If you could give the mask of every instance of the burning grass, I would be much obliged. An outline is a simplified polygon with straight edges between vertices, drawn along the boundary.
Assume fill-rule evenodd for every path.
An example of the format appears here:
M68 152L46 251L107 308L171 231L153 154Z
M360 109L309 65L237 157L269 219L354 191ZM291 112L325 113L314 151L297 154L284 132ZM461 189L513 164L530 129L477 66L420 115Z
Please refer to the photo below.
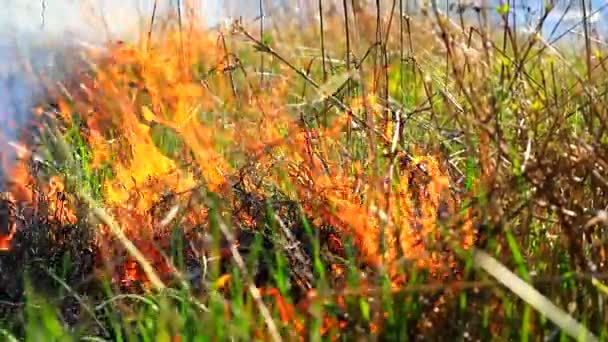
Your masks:
M8 191L1 200L0 262L2 309L29 322L39 319L60 327L55 314L33 314L31 305L45 306L34 293L43 292L63 309L59 316L82 334L114 339L147 337L167 340L200 336L272 339L345 338L359 335L393 339L446 336L443 329L460 336L519 336L507 328L507 321L543 336L553 328L521 302L506 302L501 291L470 268L475 248L493 248L529 282L533 271L562 276L562 266L577 274L592 274L595 284L580 291L599 294L604 261L601 218L592 219L605 202L603 146L599 143L604 137L601 85L580 79L574 70L556 64L555 56L531 40L524 55L491 44L483 34L474 37L444 18L385 17L377 31L373 15L357 11L357 42L345 42L339 18L328 18L324 39L337 43L323 52L320 64L283 41L299 39L311 45L308 31L296 36L290 27L275 33L278 44L259 39L241 22L219 32L203 29L192 19L187 27L168 24L139 42L111 44L104 53L89 53L86 68L60 87L54 87L36 112L35 127L24 136L25 153L9 173ZM561 293L549 284L545 294L558 301L568 299L574 287ZM552 65L550 76L527 58L533 54ZM606 317L602 310L581 315L592 326ZM524 318L514 317L507 305L525 308ZM413 24L430 29L416 35L409 30ZM27 327L10 320L20 335ZM539 236L564 235L564 242ZM587 241L573 233L583 227ZM349 65L337 59L347 51ZM574 95L589 96L594 102L581 101ZM578 284L574 277L562 280L571 286ZM558 85L569 80L576 82L569 88ZM596 117L588 118L578 112L588 110ZM581 298L577 304L587 309L589 302ZM54 330L58 337L68 333L59 327ZM466 316L485 317L474 323ZM365 41L378 40L368 50ZM592 70L601 72L602 60ZM568 181L574 173L580 183Z

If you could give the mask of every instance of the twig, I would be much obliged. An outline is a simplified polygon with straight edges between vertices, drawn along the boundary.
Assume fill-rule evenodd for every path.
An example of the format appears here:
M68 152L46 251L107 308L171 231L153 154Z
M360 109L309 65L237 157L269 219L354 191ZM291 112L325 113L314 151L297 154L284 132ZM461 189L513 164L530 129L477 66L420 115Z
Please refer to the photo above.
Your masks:
M43 29L44 29L45 23L45 17L47 6L46 0L42 0L41 3L41 23L40 28Z
M79 191L78 195L91 209L93 214L109 228L110 230L123 245L127 251L138 263L142 268L148 279L152 285L156 290L164 290L166 286L157 274L151 264L147 261L145 257L133 243L126 236L121 228L109 214L103 209L97 206L94 201L89 195Z
M264 7L263 0L259 0L260 28L260 41L264 42L264 20L265 16L264 11ZM264 80L264 55L262 52L260 55L260 85L263 86Z
M591 45L589 29L589 23L587 13L587 4L585 0L581 0L582 11L583 19L583 27L585 43L585 49L587 76L587 81L592 84L592 67L591 60L592 58ZM594 121L589 121L592 122Z
M346 68L347 72L351 73L351 64L350 55L351 51L350 42L350 28L348 12L348 7L347 0L343 0L343 6L345 27L346 53ZM347 124L347 141L350 146L352 135L352 123L350 119ZM350 99L351 95L351 91L350 78L346 85L346 97Z
M185 70L185 54L183 36L183 26L182 17L181 0L177 0L177 7L178 21L179 29L180 51L180 59L182 64L181 66L184 72Z
M149 46L150 42L156 15L157 7L157 0L155 0L153 6L153 8L151 16L149 29L148 34L148 41L147 43L149 48Z
M292 271L296 277L305 282L304 287L306 291L312 289L312 284L314 280L314 277L312 273L309 269L312 263L309 257L303 253L299 241L294 237L292 233L279 216L275 212L274 217L281 228L285 239L285 249L290 249L294 252L287 254L289 258L293 255L293 264L291 265Z
M320 21L320 38L321 46L322 62L322 66L323 78L324 82L327 81L327 74L325 56L326 55L325 50L324 28L324 21L323 4L323 0L318 0L318 6Z

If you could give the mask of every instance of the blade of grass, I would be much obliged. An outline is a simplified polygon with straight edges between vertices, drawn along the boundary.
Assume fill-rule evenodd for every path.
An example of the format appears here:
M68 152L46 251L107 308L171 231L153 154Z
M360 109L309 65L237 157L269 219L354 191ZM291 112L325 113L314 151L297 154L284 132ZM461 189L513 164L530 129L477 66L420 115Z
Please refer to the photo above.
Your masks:
M83 298L63 280L60 278L53 272L49 268L44 267L45 272L63 287L79 302L81 306L91 317L103 332L106 336L110 336L109 332L104 326L97 316L92 308L86 304Z
M246 279L248 289L266 323L271 337L274 342L282 341L281 336L268 308L263 301L259 290L250 278L245 262L240 253L235 243L236 238L223 222L217 222L222 233L230 243L230 249L233 259L240 271Z
M156 290L164 290L166 286L155 271L151 264L147 261L145 257L133 243L132 241L127 238L123 231L113 218L103 209L95 204L94 200L86 194L80 192L79 196L89 207L92 212L101 222L105 224L116 237L120 241L131 256L135 258L135 259L142 268L148 279L152 285Z
M517 241L511 230L506 230L507 242L517 265L517 269L520 276L522 278L527 282L530 282L530 278L529 273L526 267L526 264L520 249ZM521 337L520 341L528 341L529 337L530 329L530 317L531 313L530 306L526 305L524 309L522 320Z
M583 341L599 341L597 337L584 326L563 310L555 305L537 290L512 272L501 263L485 252L480 250L473 251L473 258L475 265L483 270L495 278L506 287L534 308L540 313L548 318L570 336L575 339Z
M130 299L139 301L146 304L151 307L155 312L160 310L157 304L152 300L143 296L135 294L120 294L122 295L117 295L108 299L97 305L94 309L95 311L99 311L108 305L112 304L117 301L124 299Z
M4 329L0 328L0 335L4 337L6 340L4 341L11 342L18 342L18 339L14 336L8 331Z

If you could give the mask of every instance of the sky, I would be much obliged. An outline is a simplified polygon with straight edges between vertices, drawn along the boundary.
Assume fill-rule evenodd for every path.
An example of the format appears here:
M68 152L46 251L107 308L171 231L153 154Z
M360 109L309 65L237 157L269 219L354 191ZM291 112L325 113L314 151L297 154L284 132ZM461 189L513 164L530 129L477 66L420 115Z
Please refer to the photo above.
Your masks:
M69 35L92 39L108 27L111 34L119 36L135 28L140 24L148 21L153 9L154 0L17 0L0 0L3 9L0 13L0 34L5 36L23 33L38 34L44 36ZM211 0L200 6L205 10L208 18L217 18L219 14L219 0ZM176 0L158 0L159 13L172 4Z
M47 40L51 37L74 37L91 40L107 37L108 33L114 37L124 37L125 33L131 32L139 26L146 28L155 0L0 0L0 39L14 38L26 34L33 39ZM255 17L259 12L258 0L182 0L182 2L197 3L208 22L213 25L225 14L247 18ZM281 2L291 7L303 6L300 3L309 2L315 4L317 0L264 0L266 8L270 8ZM534 11L543 3L550 0L517 0L518 7L529 7ZM158 0L160 11L176 4L178 0ZM502 0L460 0L461 3L498 3ZM568 2L577 3L581 0L552 0L563 8ZM593 7L598 8L606 4L607 0L592 0ZM571 11L573 20L580 19L580 12ZM525 10L520 10L519 18L524 18L527 14ZM385 6L390 6L391 0L382 0ZM420 0L401 0L410 4ZM560 14L557 10L553 19L557 20ZM445 0L436 0L440 4L446 4ZM327 3L337 0L323 0ZM449 2L459 2L456 0L447 0Z

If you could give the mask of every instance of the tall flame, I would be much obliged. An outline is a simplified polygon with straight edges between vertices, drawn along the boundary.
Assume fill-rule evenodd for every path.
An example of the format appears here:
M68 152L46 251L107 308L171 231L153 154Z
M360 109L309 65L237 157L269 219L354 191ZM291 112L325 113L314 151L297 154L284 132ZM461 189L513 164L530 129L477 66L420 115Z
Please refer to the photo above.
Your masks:
M289 77L288 70L277 69L287 76L270 79L256 86L253 77L246 74L238 82L226 69L239 61L229 57L219 37L201 28L191 27L184 47L181 32L169 32L139 46L115 45L96 65L94 75L75 88L68 99L60 99L58 120L69 127L74 127L74 115L87 127L81 131L92 154L91 169L109 166L114 174L103 183L103 197L125 233L161 273L170 274L172 269L159 250L159 237L166 237L167 225L161 223L173 207L160 213L155 211L165 193L182 194L203 186L216 193L230 206L235 196L231 189L231 179L241 171L248 170L242 177L253 190L266 195L277 189L298 201L316 226L332 226L339 231L331 240L338 250L351 237L358 249L360 262L374 267L385 266L396 287L406 282L399 261L407 259L439 276L453 261L453 255L432 246L440 237L439 220L445 210L457 216L457 199L450 191L450 181L437 156L421 153L406 163L390 160L374 173L365 162L345 158L345 129L354 116L369 109L375 121L380 115L381 107L374 96L346 100L347 112L327 114L327 124L313 129L303 127L302 118L292 112L287 105L300 78ZM104 225L98 227L98 242L104 253L103 262L110 264L121 254L118 281L124 283L146 279L136 263L119 248ZM53 219L65 224L77 223L77 217L65 192L65 185L59 177L52 177L43 188ZM12 171L15 200L33 203L36 195L28 184L35 182L25 163L20 163ZM156 126L169 130L184 142L171 155L159 147L152 134ZM190 227L207 222L207 207L194 205L184 208L187 212L179 223L180 227ZM466 248L472 244L472 229L467 212L460 235ZM0 249L7 249L15 233L15 226L9 226L0 236ZM237 218L253 228L253 218L243 215ZM382 134L390 136L394 127L387 124ZM291 309L283 308L282 316L289 317Z

